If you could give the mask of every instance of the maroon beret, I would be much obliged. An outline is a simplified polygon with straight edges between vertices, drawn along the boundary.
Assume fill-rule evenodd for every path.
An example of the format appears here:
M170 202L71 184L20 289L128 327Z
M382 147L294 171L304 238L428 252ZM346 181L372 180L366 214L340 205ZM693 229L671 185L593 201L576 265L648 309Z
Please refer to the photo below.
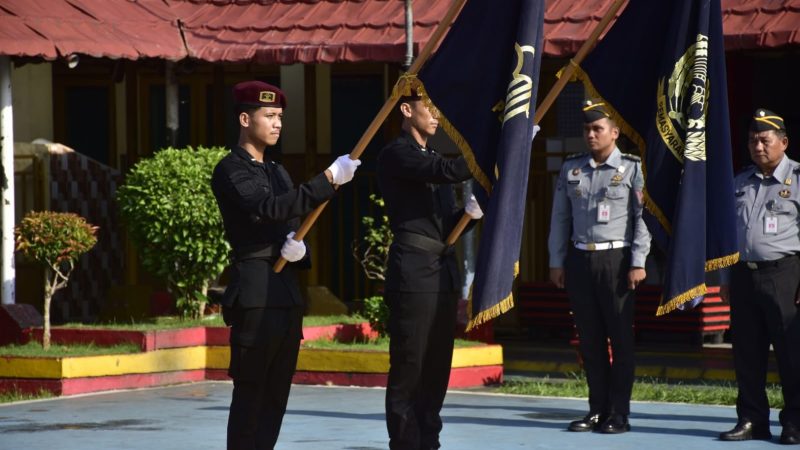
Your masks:
M233 88L233 92L234 102L237 104L258 107L275 107L286 108L287 102L285 94L277 87L261 81L247 81L236 84Z

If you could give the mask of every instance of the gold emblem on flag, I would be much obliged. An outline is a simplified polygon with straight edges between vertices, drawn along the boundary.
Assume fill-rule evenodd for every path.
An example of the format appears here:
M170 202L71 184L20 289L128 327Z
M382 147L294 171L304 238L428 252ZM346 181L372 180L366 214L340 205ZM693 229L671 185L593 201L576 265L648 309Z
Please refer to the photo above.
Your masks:
M683 163L684 157L692 161L706 161L706 134L705 125L708 106L708 93L709 89L708 66L709 41L707 36L698 34L696 40L676 62L673 71L667 80L665 76L659 80L657 95L656 125L662 140L679 162Z
M517 58L516 66L512 74L512 78L507 89L507 93L503 107L503 123L520 114L524 113L526 118L529 117L530 106L533 88L533 80L528 76L521 73L525 60L525 53L530 54L532 59L535 55L535 48L531 45L521 45L515 42L515 50ZM493 109L493 111L499 109L500 101Z
M275 92L269 91L260 91L259 96L259 98L260 102L267 103L271 103L275 102L275 96L276 96Z

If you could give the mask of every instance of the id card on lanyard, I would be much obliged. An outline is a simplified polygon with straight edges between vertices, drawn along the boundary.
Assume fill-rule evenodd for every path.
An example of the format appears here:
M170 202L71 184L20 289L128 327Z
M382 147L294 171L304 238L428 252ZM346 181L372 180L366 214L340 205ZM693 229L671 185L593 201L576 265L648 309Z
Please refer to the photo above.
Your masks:
M766 215L764 218L764 234L769 234L774 235L778 233L778 217L774 215Z
M608 223L610 220L610 205L607 201L602 201L597 204L597 223Z

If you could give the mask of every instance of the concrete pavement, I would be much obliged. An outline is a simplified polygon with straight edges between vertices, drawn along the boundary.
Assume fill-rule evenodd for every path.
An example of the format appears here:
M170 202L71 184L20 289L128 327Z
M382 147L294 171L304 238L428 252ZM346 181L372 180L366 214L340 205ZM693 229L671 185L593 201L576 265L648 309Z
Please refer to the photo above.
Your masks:
M0 450L51 450L128 449L143 450L224 449L225 429L232 385L227 382L205 382L171 387L106 393L0 405ZM730 407L634 402L631 420L633 431L622 435L604 435L593 433L571 433L564 430L567 422L583 416L587 406L585 400L488 394L483 392L450 391L443 412L444 427L442 438L443 449L546 449L569 450L603 449L738 450L776 448L780 427L777 423L777 412L773 411L772 433L776 435L771 443L760 441L729 443L716 440L717 433L733 427L736 411ZM294 385L277 450L337 449L358 450L385 449L388 444L384 423L383 404L385 390L381 388L353 388Z

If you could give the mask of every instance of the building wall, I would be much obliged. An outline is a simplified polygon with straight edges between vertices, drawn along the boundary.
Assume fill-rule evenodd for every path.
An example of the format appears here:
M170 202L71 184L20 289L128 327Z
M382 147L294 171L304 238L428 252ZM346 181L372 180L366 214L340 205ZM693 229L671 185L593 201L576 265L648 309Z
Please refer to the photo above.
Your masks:
M42 63L28 63L21 66L14 65L11 76L12 84L14 131L14 139L18 142L29 142L38 138L54 141L52 73L51 63L44 62Z

